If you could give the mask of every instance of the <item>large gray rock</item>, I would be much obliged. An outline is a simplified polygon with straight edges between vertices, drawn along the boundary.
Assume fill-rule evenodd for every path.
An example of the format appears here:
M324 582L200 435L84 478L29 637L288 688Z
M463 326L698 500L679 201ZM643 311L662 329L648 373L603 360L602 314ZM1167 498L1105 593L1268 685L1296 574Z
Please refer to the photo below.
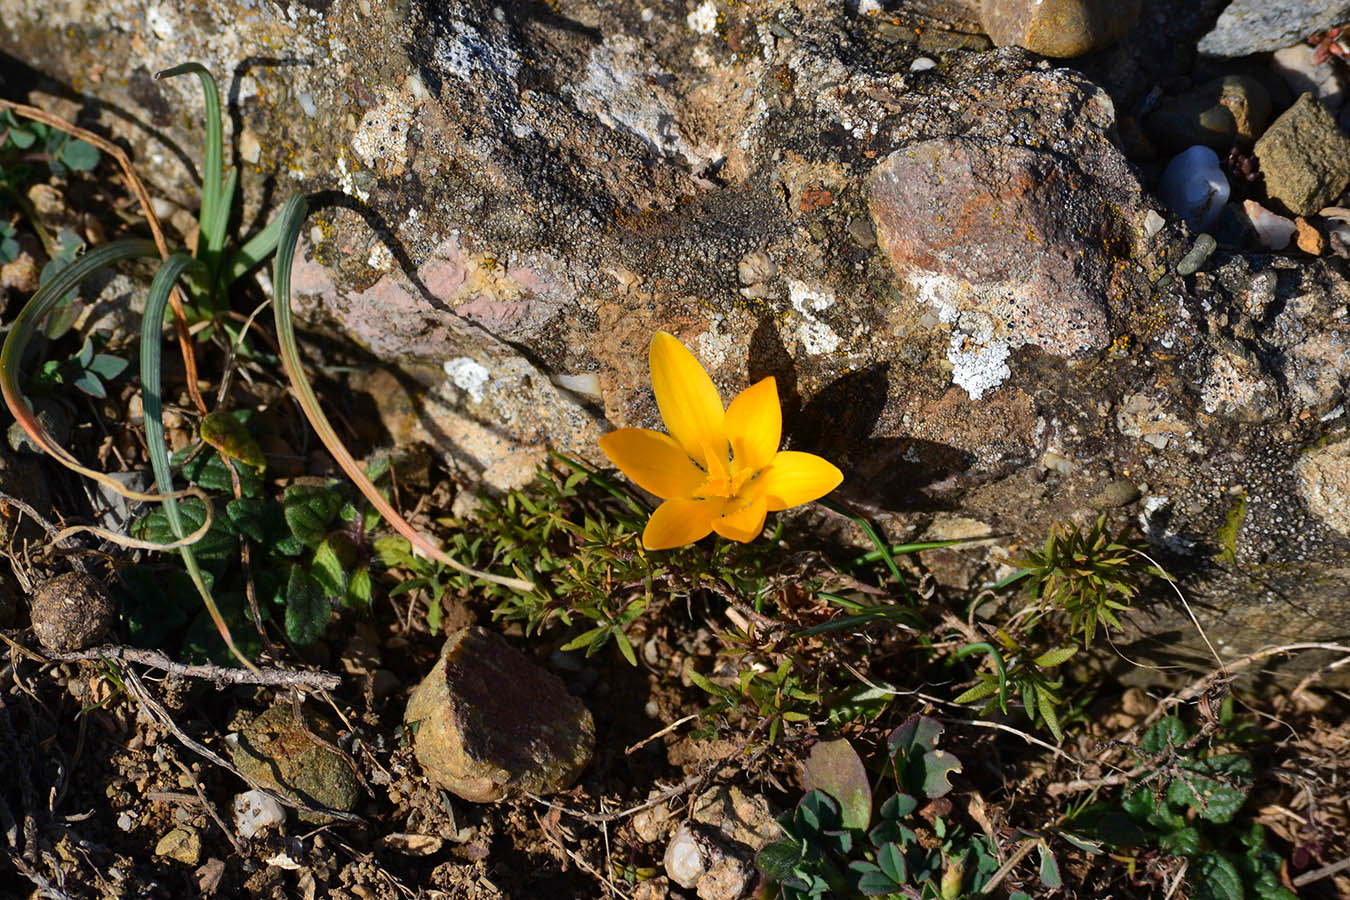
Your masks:
M1257 53L1274 51L1296 43L1311 34L1350 21L1350 3L1345 0L1234 0L1221 14L1213 29L1200 40L1198 48L1203 55L1237 57Z
M1343 403L1350 371L1350 292L1337 261L1216 254L1194 275L1173 271L1194 240L1178 221L1144 231L1156 207L1114 145L1114 104L1089 79L1015 49L943 55L936 69L910 74L913 32L825 3L688 4L675 12L575 0L556 11L467 0L453 9L427 0L381 6L341 0L284 6L225 0L207 18L158 2L0 0L0 48L124 111L101 122L128 142L156 192L186 201L193 176L178 154L201 146L195 80L150 81L149 70L199 58L233 84L238 112L230 138L244 169L246 223L291 190L343 191L311 219L298 287L308 323L360 344L403 374L368 380L397 439L420 438L490 485L520 484L548 446L596 460L595 435L612 426L660 427L645 360L653 331L673 331L701 357L725 395L771 373L783 390L785 429L796 446L826 455L847 472L843 494L877 512L897 539L940 528L950 515L1033 541L1062 519L1091 520L1107 487L1138 500L1114 509L1115 521L1136 520L1179 574L1205 625L1230 637L1224 651L1237 654L1273 640L1346 636L1350 542L1305 498L1294 468L1302 450L1347 427ZM962 204L949 183L914 172L913 196L883 196L887 173L903 169L908 149L945 161L955 182L990 194ZM1200 646L1183 613L1164 609L1152 628L1177 646ZM1162 54L1137 49L1156 29L1134 28L1117 52L1136 73ZM1188 0L1149 5L1150 22L1196 19ZM875 229L871 218L881 200L919 218ZM1248 498L1231 554L1224 552L1236 491ZM967 229L981 258L962 260L954 240ZM983 355L978 382L965 378L967 357ZM1043 196L1011 179L1050 179ZM990 216L957 227L936 215ZM304 64L270 64L258 53L292 56ZM993 213L1020 216L995 235Z

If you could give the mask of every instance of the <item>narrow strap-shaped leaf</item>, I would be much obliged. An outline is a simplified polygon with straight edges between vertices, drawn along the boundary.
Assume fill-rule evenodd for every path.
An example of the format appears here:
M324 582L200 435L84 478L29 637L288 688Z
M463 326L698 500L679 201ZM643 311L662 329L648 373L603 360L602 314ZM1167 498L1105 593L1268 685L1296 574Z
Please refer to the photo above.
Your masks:
M207 68L196 62L188 62L156 73L154 77L158 79L193 73L197 74L202 84L204 99L205 144L202 177L202 203L199 221L201 242L198 249L198 255L213 273L216 269L216 262L224 243L224 225L228 218L228 199L223 190L223 129L219 93L216 82ZM227 209L223 218L218 211L223 204Z
M179 276L191 266L203 264L184 253L176 253L163 262L151 283L142 320L142 333L140 367L147 448L158 487L161 493L166 517L176 538L184 538L184 527L173 489L172 473L163 428L161 382L161 329L170 294ZM222 639L230 651L246 668L255 669L253 663L238 649L206 583L191 546L186 544L178 548L186 569ZM205 527L209 527L212 517L212 509L209 500L203 496L206 510Z
M531 591L536 586L531 581L500 576L473 569L452 558L419 532L399 514L365 475L364 471L338 438L305 377L295 337L290 302L290 282L294 256L301 228L307 213L304 198L293 196L285 203L280 217L283 222L275 259L273 280L274 298L273 309L282 361L297 400L321 440L344 472L393 528L423 554L462 573L521 591Z
M96 270L123 259L158 255L155 244L147 240L126 240L114 242L92 249L63 269L35 292L13 323L0 352L0 391L16 420L37 445L72 470L105 484L119 484L101 472L85 467L46 433L23 394L19 382L19 367L23 353L43 318L62 298Z
M283 222L281 216L277 216L230 256L225 274L226 284L231 283L241 277L264 260L276 249Z

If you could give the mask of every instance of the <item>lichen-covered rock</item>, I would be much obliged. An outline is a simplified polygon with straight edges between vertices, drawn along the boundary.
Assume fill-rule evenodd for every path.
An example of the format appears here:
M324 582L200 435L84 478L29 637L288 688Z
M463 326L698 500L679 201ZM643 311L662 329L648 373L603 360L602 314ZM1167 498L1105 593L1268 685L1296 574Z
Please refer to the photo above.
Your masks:
M1202 54L1225 57L1237 57L1278 50L1293 44L1310 34L1350 20L1350 3L1345 0L1232 0L1220 15L1212 30L1199 41L1198 48Z
M1106 303L1114 268L1132 241L1134 210L1120 207L1132 200L1123 161L1097 168L1080 165L1051 150L995 143L983 138L957 137L913 142L896 151L876 167L869 180L869 202L878 240L896 271L943 322L952 325L953 380L976 400L1006 377L1008 353L1028 343L1056 356L1071 357L1102 349L1111 342Z
M495 633L477 626L450 634L435 666L410 697L404 719L414 731L414 752L430 778L446 789L474 803L494 801L510 792L553 793L571 785L591 759L595 741L592 715L580 701L569 695L560 679L545 671Z
M40 643L49 650L56 652L71 652L85 649L100 642L113 623L115 604L103 583L84 573L70 572L59 575L40 584L34 593L31 606L31 618L34 631Z
M1154 86L1188 83L1193 62L1184 51L1211 22L1219 0L1150 0L1145 20L1108 49L1076 59L1081 72L913 19L914 14L963 15L961 0L898 3L885 15L851 15L838 3L781 0L651 7L569 0L547 13L487 0L390 4L217 2L211 16L159 0L0 0L0 49L100 102L86 105L99 126L125 142L147 182L182 208L196 202L195 172L151 134L192 155L201 145L201 98L195 78L151 79L153 70L196 58L209 66L236 99L227 127L228 158L242 161L243 221L253 223L289 192L318 192L297 275L297 305L308 325L367 347L393 371L366 380L396 435L430 444L467 480L501 488L525 482L549 447L596 460L595 434L610 427L659 425L645 355L653 330L672 331L696 352L726 396L768 374L778 377L789 442L828 457L847 473L841 493L868 506L897 540L919 536L941 511L1037 542L1055 522L1097 516L1096 498L1118 480L1139 485L1139 500L1111 509L1116 526L1135 519L1177 572L1207 630L1233 636L1222 651L1240 655L1272 639L1346 636L1350 542L1307 510L1292 469L1300 451L1344 427L1347 354L1346 220L1326 217L1327 257L1200 254L1178 269L1194 241L1176 215L1162 216L1116 148L1115 108L1136 115ZM1007 273L977 269L970 284L1027 281L1046 290L1043 319L1002 317L1014 304L989 292L949 322L910 272L899 276L871 226L869 175L897 150L926 142L961 147L968 160L1023 160L1080 189L1064 198L1087 228L1063 246L1006 233ZM1231 564L1213 559L1237 488L1251 497ZM1169 653L1195 628L1181 615L1158 623ZM323 66L271 66L255 62L268 46ZM1260 589L1243 565L1279 570ZM1258 405L1255 420L1233 405L1249 394ZM1082 249L1083 271L1063 266Z
M345 812L353 808L358 798L360 787L351 762L334 748L337 736L331 724L318 715L306 713L304 722L297 720L293 704L283 699L256 716L237 723L237 731L226 737L234 763L251 778L283 796L306 804ZM305 821L320 823L330 821L330 817L301 811L300 818Z
M1142 0L982 0L981 21L986 32L1000 46L1014 44L1046 56L1066 58L1078 56L1113 44L1134 25L1139 15Z
M1343 132L1323 105L1310 93L1305 93L1275 121L1256 144L1254 149L1268 197L1296 215L1310 215L1331 204L1350 184L1350 136Z
M1342 534L1350 536L1350 440L1343 440L1310 450L1298 460L1295 469L1299 482L1299 490L1310 511L1329 526Z

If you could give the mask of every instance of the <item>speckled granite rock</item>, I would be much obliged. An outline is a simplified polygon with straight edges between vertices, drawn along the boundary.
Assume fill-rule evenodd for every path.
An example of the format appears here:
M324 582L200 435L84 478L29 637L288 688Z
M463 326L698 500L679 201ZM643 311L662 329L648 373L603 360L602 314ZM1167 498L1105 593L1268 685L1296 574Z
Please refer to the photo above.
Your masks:
M1213 29L1203 37L1198 46L1200 53L1214 56L1237 57L1255 53L1275 51L1293 44L1310 34L1350 20L1350 3L1345 0L1233 0L1221 14Z
M0 0L0 48L124 113L99 122L128 143L153 190L189 206L196 191L184 157L200 148L200 99L193 79L151 80L152 70L196 58L210 65L236 100L228 155L242 163L246 223L291 191L325 191L307 228L298 304L309 325L367 348L397 372L398 392L370 383L398 437L427 441L466 476L500 488L525 481L548 446L596 460L595 436L607 427L659 425L645 358L653 330L672 331L699 355L726 396L767 374L778 377L790 442L829 457L847 473L842 493L878 514L897 540L919 535L947 512L1035 542L1058 520L1095 518L1094 498L1121 480L1138 487L1139 501L1112 509L1117 525L1136 520L1179 572L1207 627L1234 636L1224 651L1238 654L1272 638L1345 637L1350 588L1329 575L1350 565L1350 542L1302 500L1293 468L1301 450L1344 428L1350 330L1342 259L1215 253L1194 273L1174 270L1195 239L1176 218L1144 229L1156 207L1114 149L1116 106L1089 78L1015 48L925 51L942 32L816 0L651 7L566 0L555 9L486 2L382 4L340 0L284 5L223 0L210 16L153 0ZM961 147L971 161L1053 157L1088 228L1053 248L1015 235L970 283L1029 273L1028 255L1056 271L1044 318L954 322L879 248L871 224L869 176L898 149L927 142ZM1076 60L1117 92L1121 112L1135 113L1150 87L1191 71L1176 42L1192 47L1219 9L1216 0L1150 0L1142 21L1111 48ZM1233 563L1213 561L1237 489L1250 498ZM958 381L971 354L996 346L1003 328L1005 352L989 356L979 400ZM1174 646L1195 633L1181 615L1152 625ZM1059 327L1067 309L1096 310L1088 331ZM916 211L951 199L929 180L930 195L907 200ZM284 55L314 64L273 66L261 60ZM936 66L909 71L924 52ZM1064 267L1082 249L1083 271Z
M542 669L494 632L475 626L450 635L435 666L410 697L404 719L414 731L414 751L431 780L469 801L489 803L511 792L550 794L570 786L589 762L594 748L594 724L589 710L567 692L560 679Z

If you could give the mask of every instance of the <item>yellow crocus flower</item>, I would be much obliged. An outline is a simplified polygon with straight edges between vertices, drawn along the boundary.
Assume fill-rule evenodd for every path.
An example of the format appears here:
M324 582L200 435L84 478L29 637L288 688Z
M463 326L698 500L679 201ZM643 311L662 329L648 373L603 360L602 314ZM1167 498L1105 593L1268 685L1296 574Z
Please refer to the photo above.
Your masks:
M778 450L783 426L775 379L769 376L741 392L725 409L711 378L690 351L669 333L657 332L650 346L650 366L655 399L669 434L638 428L619 429L600 438L599 445L615 466L639 486L664 500L648 521L641 540L649 550L667 549L695 542L713 532L732 540L748 542L762 534L767 513L804 504L827 494L842 481L842 473L833 464L814 454Z

